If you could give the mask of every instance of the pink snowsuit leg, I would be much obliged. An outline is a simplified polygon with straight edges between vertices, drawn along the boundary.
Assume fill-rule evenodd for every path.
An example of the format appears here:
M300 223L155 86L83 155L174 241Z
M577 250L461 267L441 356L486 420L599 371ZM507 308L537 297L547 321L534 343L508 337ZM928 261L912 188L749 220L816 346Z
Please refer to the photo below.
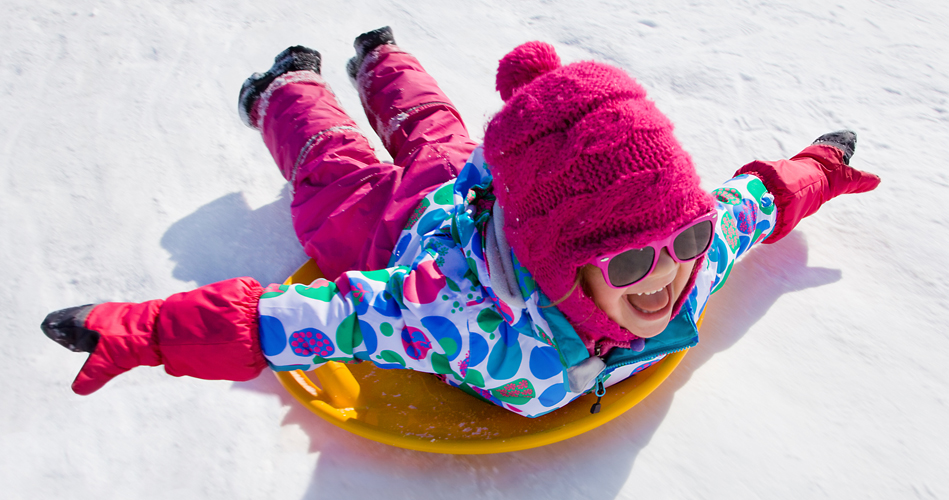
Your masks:
M260 98L258 111L263 138L285 178L291 182L294 194L291 210L295 229L306 253L315 259L327 278L334 279L343 272L351 269L366 270L386 267L399 235L412 212L428 192L455 177L476 145L470 138L456 109L414 57L392 45L383 45L367 55L357 76L357 85L368 118L396 163L382 163L377 160L367 139L345 113L321 77L311 72L290 73L275 81Z
M383 45L367 55L358 74L358 85L367 116L394 159L396 164L378 162L369 142L343 110L321 76L312 71L287 72L276 79L257 100L253 119L284 176L295 191L291 209L294 226L307 254L316 259L324 274L331 279L350 269L368 270L386 267L401 230L424 195L457 175L476 144L471 141L457 111L414 57L391 45ZM258 339L257 301L265 290L252 278L238 278L208 285L169 298L137 304L107 303L94 306L85 318L68 318L60 325L50 320L58 313L52 313L43 324L48 336L71 348L74 340L66 330L77 326L98 333L96 345L72 386L78 394L91 394L117 375L139 365L165 365L167 373L208 379L247 380L256 376L266 365Z

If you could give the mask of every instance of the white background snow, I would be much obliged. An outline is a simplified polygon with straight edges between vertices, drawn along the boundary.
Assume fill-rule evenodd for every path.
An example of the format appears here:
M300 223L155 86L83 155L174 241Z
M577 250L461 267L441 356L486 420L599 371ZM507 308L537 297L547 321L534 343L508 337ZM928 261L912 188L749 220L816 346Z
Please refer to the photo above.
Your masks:
M5 499L482 498L949 498L949 334L949 209L949 3L920 1L590 1L522 0L171 1L1 0L0 5L0 257L0 497ZM306 259L290 228L288 190L257 134L237 119L236 98L243 79L270 66L273 56L289 45L306 44L324 53L324 74L351 115L370 130L344 70L356 34L391 24L401 46L417 55L460 109L474 137L502 103L493 90L497 60L519 43L536 39L553 43L565 61L593 59L618 65L635 76L672 120L710 189L749 160L788 158L822 133L848 127L860 133L854 165L884 178L878 191L836 199L779 244L758 248L736 267L728 286L714 297L699 344L658 392L614 422L573 440L531 451L489 456L443 456L395 449L346 434L297 406L269 371L247 384L171 378L159 368L137 368L90 397L75 396L68 387L85 358L48 341L37 327L48 311L88 302L148 300L234 276L249 275L266 283L281 281Z

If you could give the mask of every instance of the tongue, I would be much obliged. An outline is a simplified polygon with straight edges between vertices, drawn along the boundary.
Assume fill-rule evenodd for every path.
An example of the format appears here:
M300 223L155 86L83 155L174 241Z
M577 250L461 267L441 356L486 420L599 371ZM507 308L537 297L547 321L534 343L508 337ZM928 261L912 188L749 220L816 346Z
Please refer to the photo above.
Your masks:
M656 293L648 295L639 295L633 294L629 295L629 302L635 307L641 310L649 312L657 311L663 309L669 302L668 292L664 289Z

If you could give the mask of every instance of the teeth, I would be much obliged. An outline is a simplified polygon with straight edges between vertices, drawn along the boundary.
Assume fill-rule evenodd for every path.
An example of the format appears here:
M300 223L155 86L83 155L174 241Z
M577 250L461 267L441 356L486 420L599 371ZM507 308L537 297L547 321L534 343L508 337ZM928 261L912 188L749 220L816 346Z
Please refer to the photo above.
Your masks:
M663 290L665 288L661 288L651 292L637 293L638 296L649 295L651 295L659 292Z

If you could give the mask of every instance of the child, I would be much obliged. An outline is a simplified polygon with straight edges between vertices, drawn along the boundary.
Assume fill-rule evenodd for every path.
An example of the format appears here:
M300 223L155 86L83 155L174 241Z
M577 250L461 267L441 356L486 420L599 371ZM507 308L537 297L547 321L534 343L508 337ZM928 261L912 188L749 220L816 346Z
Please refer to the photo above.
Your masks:
M395 161L382 164L320 76L320 53L297 45L282 52L269 72L251 76L240 91L240 111L245 123L259 131L294 193L291 213L300 242L326 275L308 286L262 285L249 278L237 278L151 302L88 305L52 312L41 325L47 336L72 350L92 353L71 387L78 394L91 394L115 376L138 365L163 366L170 375L242 381L256 377L266 365L275 370L312 369L327 361L370 361L384 368L406 368L438 374L445 382L525 416L540 416L592 390L601 395L609 386L699 341L695 324L711 294L722 286L737 258L758 242L775 243L834 195L874 190L880 178L848 167L857 138L848 130L825 135L790 160L750 163L711 194L702 190L691 159L674 138L670 121L646 98L644 89L621 70L595 61L562 65L552 46L534 41L518 47L500 61L496 84L506 105L489 123L482 146L471 141L456 109L412 56L397 48L388 27L360 35L348 67L370 122Z

